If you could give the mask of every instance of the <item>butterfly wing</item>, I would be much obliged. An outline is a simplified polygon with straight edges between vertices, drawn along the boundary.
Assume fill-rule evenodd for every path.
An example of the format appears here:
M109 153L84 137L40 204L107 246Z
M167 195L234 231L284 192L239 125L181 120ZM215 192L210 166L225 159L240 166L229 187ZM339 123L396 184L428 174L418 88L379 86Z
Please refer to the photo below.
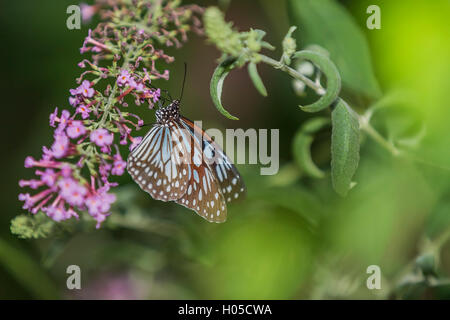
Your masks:
M177 203L195 211L198 214L210 222L223 222L226 220L227 212L226 202L222 194L217 180L208 164L203 159L201 146L197 140L191 135L190 144L191 149L189 153L191 159L188 159L189 169L188 168L189 178L188 187L186 192L180 199L176 200ZM189 132L187 129L185 132Z
M195 137L198 142L202 144L202 153L204 156L219 184L221 191L227 202L230 202L236 199L245 197L246 193L246 188L243 180L235 166L232 163L221 147L208 135L200 128L187 118L183 117L181 119L181 124L190 131L191 135Z
M127 160L127 169L133 179L142 189L150 194L155 199L165 201L169 201L179 199L186 192L189 179L189 166L183 159L187 153L186 146L188 145L186 141L180 142L179 132L182 130L176 122L171 122L167 125L154 125L141 142L130 154ZM188 137L183 138L188 140Z

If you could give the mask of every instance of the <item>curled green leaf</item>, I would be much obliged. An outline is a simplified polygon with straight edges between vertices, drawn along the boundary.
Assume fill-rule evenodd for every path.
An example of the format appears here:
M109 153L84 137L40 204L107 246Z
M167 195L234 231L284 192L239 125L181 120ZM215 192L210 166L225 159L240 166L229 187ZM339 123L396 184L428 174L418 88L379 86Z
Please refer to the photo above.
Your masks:
M267 96L267 91L258 73L256 64L254 62L250 62L248 65L248 69L249 75L254 85L261 95L266 96Z
M315 44L311 44L307 46L306 45L305 50L313 51L323 55L327 57L328 58L330 58L330 54L328 50L319 45Z
M319 98L316 102L305 106L299 106L303 111L310 112L317 112L322 110L330 106L338 97L341 87L341 79L338 71L336 67L333 62L324 55L315 51L307 50L303 50L295 53L293 57L294 59L309 60L320 69L325 76L327 80L327 86L325 94Z
M295 136L293 144L293 152L296 162L301 169L308 175L315 178L323 178L326 174L320 169L319 169L313 161L311 155L311 145L313 141L313 134L317 132L326 126L330 124L330 119L321 117L319 118L314 118L307 121Z
M359 160L360 139L359 130L359 123L357 118L342 99L338 99L336 106L332 113L331 160L331 174L333 187L338 194L345 196L351 187L352 182L352 178L358 166Z
M223 85L224 80L231 70L235 67L234 62L237 60L233 59L227 59L219 64L215 70L210 83L210 93L213 101L217 109L225 116L230 119L235 120L239 120L238 118L233 116L227 111L226 111L221 102L221 97Z

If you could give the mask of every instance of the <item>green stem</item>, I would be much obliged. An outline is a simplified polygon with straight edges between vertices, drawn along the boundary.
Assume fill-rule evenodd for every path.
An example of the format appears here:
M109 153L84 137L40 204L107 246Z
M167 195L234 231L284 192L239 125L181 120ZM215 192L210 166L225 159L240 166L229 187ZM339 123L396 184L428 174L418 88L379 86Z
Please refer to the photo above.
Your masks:
M387 140L377 131L373 128L370 124L363 116L359 116L360 129L370 136L371 138L381 146L387 150L394 156L399 156L401 151L397 149L392 143Z
M118 87L117 82L115 82L113 87L108 98L107 104L105 105L104 112L100 121L100 122L97 123L97 128L102 127L103 127L106 121L109 114L109 110L110 110L114 103L115 98Z
M293 77L294 78L299 80L303 82L309 87L315 91L318 95L323 95L325 90L324 89L324 88L305 76L294 69L282 63L264 55L260 54L261 61L277 69L279 69L287 73Z
M105 106L101 120L97 123L97 128L100 128L104 126L108 116L109 115L109 111L113 106L116 99L116 94L118 89L118 85L116 80L108 98L108 100ZM124 62L123 60L122 68L126 66L130 60L130 55L131 57L130 49L124 57Z

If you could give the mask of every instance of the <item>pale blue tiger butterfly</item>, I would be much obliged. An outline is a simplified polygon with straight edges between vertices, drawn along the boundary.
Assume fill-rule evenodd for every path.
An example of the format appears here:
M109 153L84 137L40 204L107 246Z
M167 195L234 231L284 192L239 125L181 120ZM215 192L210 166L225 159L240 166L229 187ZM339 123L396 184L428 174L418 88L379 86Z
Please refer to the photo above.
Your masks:
M167 107L161 108L156 111L157 122L149 131L138 146L130 153L127 162L127 169L131 176L138 185L155 199L165 201L174 201L194 211L210 222L225 222L227 215L227 202L243 197L247 191L240 174L220 146L216 143L200 128L180 114L180 100L174 100Z

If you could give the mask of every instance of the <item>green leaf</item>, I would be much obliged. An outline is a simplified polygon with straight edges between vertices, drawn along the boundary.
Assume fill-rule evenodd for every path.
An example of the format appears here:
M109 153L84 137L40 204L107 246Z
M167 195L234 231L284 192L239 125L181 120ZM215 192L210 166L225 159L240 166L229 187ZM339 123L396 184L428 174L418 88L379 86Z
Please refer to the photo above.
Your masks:
M258 73L256 64L252 62L251 61L248 65L248 70L250 78L251 78L254 85L261 95L266 96L267 96L267 91Z
M230 119L235 120L239 120L238 118L233 116L227 111L226 111L221 102L221 97L223 85L224 80L231 70L235 67L234 63L237 59L227 59L219 64L215 70L210 83L210 93L213 101L217 109L225 116Z
M23 287L28 289L37 299L56 299L58 296L58 292L52 281L46 273L42 269L40 265L36 263L34 259L33 259L22 251L12 246L7 242L0 238L0 264L23 285Z
M332 113L332 128L331 151L332 160L331 161L331 171L333 187L338 194L345 196L351 187L352 178L358 166L359 158L359 123L357 118L342 99L339 99L335 108Z
M330 53L331 60L335 61L343 81L343 86L357 93L361 93L372 98L380 97L380 90L379 85L374 75L371 63L371 59L368 45L366 39L351 15L336 1L329 0L288 0L291 24L299 26L299 30L296 34L297 40L305 44L317 44L327 49Z
M310 112L317 112L322 110L330 106L337 98L340 92L341 86L341 79L338 71L335 65L324 55L315 51L304 50L296 52L293 56L293 59L308 60L312 62L322 71L325 76L327 80L327 86L325 94L322 96L315 102L309 105L303 106L299 106L303 111Z
M293 151L296 162L301 169L308 175L312 177L318 178L322 178L326 175L322 170L317 167L313 161L311 155L311 145L313 141L313 134L329 124L330 124L330 120L327 118L314 118L307 121L295 136L293 144Z
M25 239L31 239L46 238L54 233L55 226L55 222L49 218L41 212L39 212L35 215L21 215L17 216L11 220L11 225L10 227L11 233L16 235L20 238Z

